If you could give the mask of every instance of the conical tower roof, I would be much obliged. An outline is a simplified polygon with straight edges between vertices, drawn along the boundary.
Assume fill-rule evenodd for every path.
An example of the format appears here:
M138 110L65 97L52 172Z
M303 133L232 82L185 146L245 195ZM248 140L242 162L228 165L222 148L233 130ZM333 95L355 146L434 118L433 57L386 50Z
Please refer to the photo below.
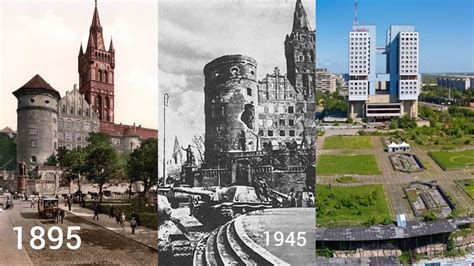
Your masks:
M297 0L295 7L294 16L293 27L292 32L302 31L306 31L310 30L310 25L307 16L306 12L301 1L302 0Z
M42 90L51 93L59 98L60 98L60 93L56 90L48 83L38 74L37 73L34 77L21 87L14 92L12 93L17 97L21 95L25 92L27 92L33 90Z

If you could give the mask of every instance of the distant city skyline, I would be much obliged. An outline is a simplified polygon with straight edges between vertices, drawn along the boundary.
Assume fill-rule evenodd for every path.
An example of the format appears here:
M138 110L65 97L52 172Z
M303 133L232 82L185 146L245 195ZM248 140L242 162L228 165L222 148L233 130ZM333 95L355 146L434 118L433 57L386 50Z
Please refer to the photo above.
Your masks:
M472 15L474 11L474 3L470 0L453 0L448 2L439 0L399 0L395 1L383 0L359 0L358 20L360 25L377 25L377 45L385 45L386 30L392 25L414 25L420 34L420 73L474 72L474 19ZM330 72L341 73L348 73L348 35L351 29L354 18L354 0L317 0L317 7L316 16L318 68L327 68ZM377 71L381 72L384 66L382 61L377 66Z

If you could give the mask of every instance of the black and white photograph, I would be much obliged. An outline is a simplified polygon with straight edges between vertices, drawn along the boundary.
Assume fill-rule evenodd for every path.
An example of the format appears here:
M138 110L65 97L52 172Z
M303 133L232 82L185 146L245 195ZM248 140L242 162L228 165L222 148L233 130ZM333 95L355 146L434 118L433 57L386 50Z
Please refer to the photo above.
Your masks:
M316 60L315 1L296 0L260 1L158 1L158 63L159 107L158 242L159 264L168 265L314 265L315 247L315 207L314 203L315 167L315 116Z

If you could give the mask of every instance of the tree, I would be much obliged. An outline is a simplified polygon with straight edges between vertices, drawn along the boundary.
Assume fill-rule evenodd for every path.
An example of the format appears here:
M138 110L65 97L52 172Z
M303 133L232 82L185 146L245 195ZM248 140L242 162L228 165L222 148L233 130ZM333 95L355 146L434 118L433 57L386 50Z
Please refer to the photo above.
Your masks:
M192 141L198 151L200 158L201 164L204 164L205 144L205 139L203 135L194 135Z
M14 141L8 135L4 133L0 133L0 169L5 169L11 171L15 170L16 168L16 164L17 160L16 155L16 151L17 147Z
M390 125L390 129L397 129L398 128L398 124L396 120L391 120Z
M400 117L399 124L399 128L404 128L402 129L411 128L416 128L417 125L415 119L413 118L411 118L406 115L401 118Z
M99 185L99 201L102 202L103 193L102 192L104 184L108 181L113 178L119 169L118 156L117 152L108 138L103 138L98 134L94 134L93 139L89 138L89 145L85 149L86 153L85 157L84 170L85 175L88 180Z
M127 162L127 173L130 178L130 182L132 183L136 181L144 181L144 193L148 192L151 186L157 184L158 170L158 160L157 139L151 138L143 141L140 147L134 150L130 155Z
M58 163L57 159L55 154L54 153L48 157L45 163L45 165L50 166L56 166Z

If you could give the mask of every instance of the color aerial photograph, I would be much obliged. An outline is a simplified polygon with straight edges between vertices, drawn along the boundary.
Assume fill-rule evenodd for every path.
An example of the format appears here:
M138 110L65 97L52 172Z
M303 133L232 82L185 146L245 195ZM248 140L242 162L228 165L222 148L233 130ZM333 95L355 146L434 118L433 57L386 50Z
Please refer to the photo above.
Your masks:
M474 34L473 2L468 0L440 1L434 0L398 1L352 0L317 0L317 24L316 113L317 127L316 188L316 264L324 265L472 265L474 257Z
M1 1L0 51L1 55L0 90L0 265L156 265L158 260L157 247L157 140L158 136L157 29L157 3L153 1L127 2L101 0L79 1Z
M298 0L284 1L163 1L159 1L159 88L160 98L159 203L159 264L165 265L314 265L315 246L314 229L315 219L314 193L315 129L314 109L315 79L315 2Z

